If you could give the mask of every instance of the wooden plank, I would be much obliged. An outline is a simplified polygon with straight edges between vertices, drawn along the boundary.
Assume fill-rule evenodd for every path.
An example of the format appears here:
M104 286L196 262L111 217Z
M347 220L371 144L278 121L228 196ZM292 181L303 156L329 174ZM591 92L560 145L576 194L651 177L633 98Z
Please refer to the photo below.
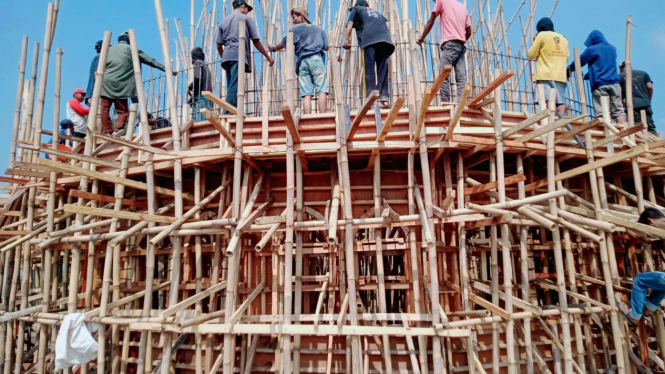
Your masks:
M557 134L555 137L555 144L562 142L571 138L581 133L591 129L602 123L602 119L596 119L591 121L590 121L578 126L574 129L566 132L562 134Z
M237 115L237 108L226 102L219 97L213 93L209 91L203 91L201 94L205 97L212 102L216 104L220 107L226 110L232 114L233 115Z
M506 130L502 134L502 138L505 139L510 136L540 121L545 118L547 118L551 115L551 111L548 109L540 112L534 115Z
M495 80L486 87L467 104L471 108L475 107L480 101L486 97L491 93L503 83L515 74L515 72L511 70L507 70L494 79Z
M415 134L414 139L419 139L424 123L425 116L430 102L431 102L431 98L433 94L430 86L426 86L424 91L418 116L417 128Z
M647 125L643 124L639 124L632 127L623 130L615 134L604 138L597 141L593 143L592 148L595 148L603 146L614 141L643 130L647 128Z
M464 88L463 94L461 99L458 105L455 113L451 120L450 119L449 126L447 132L444 137L444 140L448 141L452 138L453 132L459 121L464 111L466 103L470 94L472 86L468 83L467 83Z
M555 177L555 181L560 181L580 175L596 169L608 166L620 162L629 158L633 158L648 152L648 147L646 144L641 146L633 148L629 150L614 154L610 156L595 161L556 175ZM547 185L547 179L544 179L525 186L525 191L531 191Z
M472 221L465 224L465 228L469 230L484 227L491 226L508 223L512 221L512 216L508 215L501 215L501 216L485 218L478 220Z
M431 91L435 94L430 96L429 100L426 106L429 106L433 98L440 89L445 80L446 80L454 67L451 65L444 65L431 86Z
M625 228L640 232L642 232L657 236L661 238L665 239L665 230L648 225L646 225L635 222L618 217L612 214L606 212L602 212L603 220Z
M380 133L379 133L375 141L381 142L385 141L385 139L391 128L393 124L395 119L403 105L403 104L407 98L401 97L396 100L396 101L393 105L383 126Z
M80 176L85 176L94 179L105 181L111 183L123 184L124 186L146 191L148 188L147 184L128 179L115 176L106 173L98 172L81 168L62 163L52 161L41 158L39 158L37 164L39 169L58 171L60 172L69 173ZM175 191L161 187L154 186L155 193L171 196L175 196ZM182 193L183 198L190 200L194 200L193 195Z
M87 200L92 200L107 203L115 203L115 198L111 196L102 195L74 189L69 189L69 195L73 197L86 199ZM136 207L147 210L147 203L128 199L122 199L122 206L131 206Z
M229 132L223 127L218 118L216 114L205 108L202 108L200 111L208 120L220 133L229 143L229 146L234 147L235 145L235 141Z
M20 145L21 149L22 148L37 150L37 149L41 152L56 156L78 161L84 162L88 162L96 165L105 166L115 168L120 168L121 166L120 162L106 160L91 156L82 155L77 153L66 152L58 150L53 149L49 147L39 147Z
M568 124L583 118L587 115L580 115L574 117L564 118L556 121L546 126L540 127L539 129L532 131L532 132L517 139L514 140L517 142L525 142L547 133L551 131L555 130Z
M65 212L111 218L115 218L136 221L144 221L168 224L174 223L177 219L173 217L169 217L149 214L128 212L126 211L117 211L109 209L80 206L76 204L65 204L63 207Z
M467 196L487 191L498 188L498 181L494 181L489 183L464 189L464 195ZM522 174L518 174L505 178L505 185L507 186L515 184L526 180L526 176Z
M285 105L281 107L281 111L284 119L285 124L293 140L293 144L298 144L302 143L302 139L301 139L297 130L295 121L293 115L289 106Z
M0 230L0 237L14 236L18 235L22 236L27 235L31 233L31 231L13 230Z
M358 111L351 124L351 128L348 132L347 138L347 142L352 140L354 136L358 129L361 122L367 113L374 103L379 97L379 93L377 90L373 90L368 96L362 106L360 110Z
M94 135L95 139L103 140L108 142L117 144L134 149L150 153L155 154L166 156L170 155L170 153L164 149L153 147L152 146L125 140L120 138L107 135L100 133L95 132Z
M28 183L30 181L28 180L16 178L13 178L0 176L0 181L10 183L14 183L24 185Z
M41 172L32 170L14 169L11 168L6 170L5 174L10 175L20 176L27 177L32 177L36 178L45 179L50 177L50 174L47 172Z

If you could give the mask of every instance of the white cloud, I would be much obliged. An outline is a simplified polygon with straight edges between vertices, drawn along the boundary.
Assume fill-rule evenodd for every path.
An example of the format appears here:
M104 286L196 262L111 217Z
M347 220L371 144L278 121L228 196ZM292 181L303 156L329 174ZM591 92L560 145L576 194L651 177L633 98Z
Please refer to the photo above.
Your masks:
M652 35L652 41L655 45L664 50L665 50L665 26L658 26L654 31Z

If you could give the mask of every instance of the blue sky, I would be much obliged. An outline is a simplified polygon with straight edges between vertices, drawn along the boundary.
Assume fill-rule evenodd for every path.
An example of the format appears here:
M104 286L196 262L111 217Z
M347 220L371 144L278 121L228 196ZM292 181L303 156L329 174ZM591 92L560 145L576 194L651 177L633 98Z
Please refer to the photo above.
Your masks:
M112 40L114 45L118 35L130 28L135 28L139 46L143 51L159 60L163 61L153 0L115 0L111 1L93 0L62 0L50 63L44 120L44 128L52 129L55 61L55 48L60 47L64 49L62 75L62 103L61 118L64 118L64 106L74 88L86 88L90 62L94 55L94 43L102 37L105 30L113 32ZM665 24L661 23L665 11L665 2L650 0L560 0L553 17L556 30L566 36L571 48L579 47L583 50L583 43L592 29L602 30L609 42L617 47L620 61L624 59L625 45L626 17L632 14L634 24L632 45L634 68L648 71L654 81L655 89L653 108L658 130L665 133L665 83L665 69L661 66L665 58ZM12 127L21 44L23 35L29 36L27 77L29 73L34 42L43 42L47 0L0 0L0 46L3 56L0 60L0 95L0 119L0 129L4 135L0 139L0 173L3 174L9 163L9 149ZM189 0L162 0L164 16L170 19L180 17L184 27L188 30L189 18ZM539 0L536 19L548 15L556 0ZM507 23L521 1L517 0L504 0ZM518 32L519 22L518 18L511 28L511 34ZM203 2L197 0L197 19ZM511 42L515 49L519 45L519 41L513 38ZM525 6L520 13L526 18L528 11ZM309 1L310 15L314 9L313 1ZM333 0L333 9L338 9L338 0ZM171 36L175 35L175 29L171 25Z

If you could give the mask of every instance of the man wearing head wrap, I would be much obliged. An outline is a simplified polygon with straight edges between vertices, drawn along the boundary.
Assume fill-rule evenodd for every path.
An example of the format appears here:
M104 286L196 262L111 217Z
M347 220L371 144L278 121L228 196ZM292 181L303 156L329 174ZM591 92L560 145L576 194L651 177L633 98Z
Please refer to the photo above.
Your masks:
M616 119L616 123L625 123L626 119L625 111L623 107L619 73L617 67L617 55L616 48L607 42L603 34L597 30L593 30L589 35L585 43L586 49L580 56L581 66L588 65L588 78L590 82L592 91L594 112L596 118L603 116L603 109L601 99L603 97L609 97L610 101L610 111L612 118ZM572 71L576 70L574 62L569 65L568 69Z
M131 51L128 33L124 33L118 39L118 44L109 48L103 82L101 97L101 113L102 131L106 134L113 134L118 132L125 127L129 114L128 109L128 99L137 96L136 89ZM163 65L139 49L138 51L139 59L141 63L152 67L162 71L165 69ZM113 104L115 108L117 115L114 125L110 115L110 109ZM172 73L176 76L176 71Z
M651 104L653 93L653 81L647 72L641 70L631 69L632 73L633 89L633 105L634 123L647 123L648 127L648 131L654 135L658 136L655 124L653 118L653 112ZM620 66L620 83L622 90L622 94L624 101L626 94L626 84L625 61ZM646 118L642 118L642 112L644 112Z
M296 7L291 10L291 15L294 25L289 31L293 33L293 40L295 51L295 70L298 75L299 80L300 94L303 99L303 114L311 114L311 100L315 92L318 96L318 102L319 112L323 113L327 111L327 101L328 87L324 51L328 51L328 42L327 37L323 29L316 25L310 23L307 9L303 7ZM268 44L268 50L272 52L277 52L285 48L286 44L286 36L281 43L273 47Z
M350 9L345 38L345 43L343 47L347 50L351 48L351 32L354 27L363 58L364 84L365 97L374 90L379 91L379 107L388 109L389 103L388 59L395 52L395 47L390 36L390 22L381 14L370 8L366 0L358 0L354 7Z
M554 26L552 22L549 18L542 18L537 24L537 29L538 33L534 38L534 42L528 52L528 57L532 59L537 59L537 65L535 77L536 84L540 84L545 85L546 95L549 99L549 92L552 88L556 90L556 97L557 113L564 118L567 109L566 102L567 67L569 55L568 43L564 36L554 31Z
M205 116L199 111L204 108L212 110L212 103L202 95L202 91L213 91L213 85L210 71L205 61L205 54L202 48L196 46L191 52L193 71L193 82L189 83L188 90L191 96L191 101L189 102L192 106L193 112L192 120L196 122L205 120Z
M93 59L90 66L89 79L85 97L84 101L87 106L90 107L92 96L94 89L96 71L98 67L99 57L101 50L103 42L104 41L100 40L95 43L95 49L97 53ZM97 132L101 132L101 111L99 110L97 111L96 130Z
M467 80L466 75L465 52L466 54L466 42L470 37L472 33L470 18L465 5L456 0L435 0L435 5L428 21L423 30L422 36L417 41L418 44L422 44L432 28L437 17L440 17L441 49L441 58L439 71L443 70L443 66L450 65L454 67L457 89L457 101L461 97ZM441 101L445 102L451 102L451 96L450 89L451 75L449 75L440 88Z

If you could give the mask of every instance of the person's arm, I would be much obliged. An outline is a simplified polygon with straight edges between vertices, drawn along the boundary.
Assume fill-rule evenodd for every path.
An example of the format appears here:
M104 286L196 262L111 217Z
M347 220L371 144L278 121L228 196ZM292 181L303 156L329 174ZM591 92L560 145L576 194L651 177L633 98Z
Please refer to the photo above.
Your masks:
M528 56L530 59L534 59L538 57L540 53L541 42L541 34L537 34L531 47L528 52Z
M465 30L465 37L467 41L469 40L472 34L472 28L471 26L467 26Z
M647 90L649 97L650 101L652 99L653 95L653 82L647 82L646 84Z
M278 52L284 49L286 47L280 43L281 44L275 45L277 46L272 46L268 45L267 48L269 52Z
M431 30L438 15L434 12L432 12L428 21L423 30L421 37L415 42L420 45L421 44L425 41L425 39ZM468 33L470 37L470 32L468 32Z
M80 102L76 99L71 99L69 102L70 107L78 114L82 116L88 115L89 113L89 109L82 106Z
M252 39L252 41L255 47L259 52L265 56L268 61L269 65L272 66L274 65L274 61L270 55L268 53L262 44L260 40L261 39Z
M165 72L165 66L157 60L146 54L141 50L138 50L139 58L141 63L157 69L161 71ZM173 76L174 75L178 75L176 71L172 71Z
M220 60L223 57L224 47L222 43L217 43L217 51L220 57Z
M349 50L351 47L351 42L350 40L354 22L350 20L347 24L347 26L345 34L345 42L343 46L343 48Z
M387 21L386 24L387 27L390 32L390 29L391 25L389 21Z

